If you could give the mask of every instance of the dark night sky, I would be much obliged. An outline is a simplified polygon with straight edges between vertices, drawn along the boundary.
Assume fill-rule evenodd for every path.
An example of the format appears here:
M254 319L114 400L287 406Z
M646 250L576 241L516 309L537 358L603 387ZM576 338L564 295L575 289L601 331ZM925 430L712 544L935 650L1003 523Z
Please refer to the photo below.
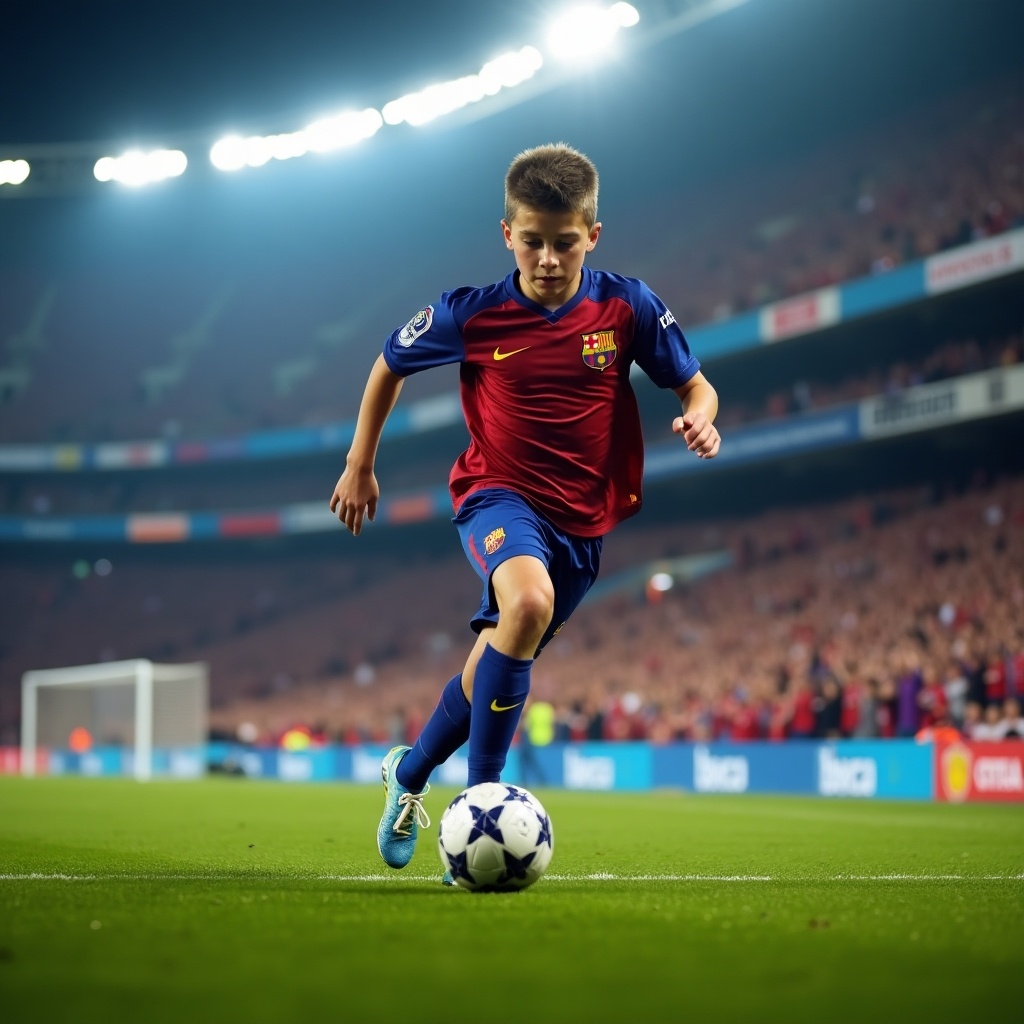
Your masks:
M317 0L86 0L7 0L3 20L12 30L0 34L0 54L11 71L18 101L0 106L0 140L7 142L64 141L129 136L136 132L174 132L209 129L250 121L255 131L284 121L284 127L320 108L350 102L379 106L395 87L415 86L422 77L472 70L474 60L501 35L493 29L496 4L456 2L439 6L398 0L380 4L355 4ZM529 19L519 15L503 19L520 35L529 30Z
M0 55L5 81L0 109L0 143L56 142L202 131L215 136L232 125L267 131L288 129L321 112L350 103L376 105L431 80L470 72L497 50L539 41L549 4L452 1L432 4L395 0L375 5L315 0L145 0L6 0L0 22ZM1018 63L1024 16L1017 0L751 0L747 5L646 52L641 66L608 72L645 97L644 77L665 87L669 101L646 113L671 131L686 130L686 123L665 123L668 117L701 116L741 127L770 109L781 109L796 119L814 121L817 107L853 113ZM636 0L639 11L661 7L657 0ZM563 119L572 115L549 102Z

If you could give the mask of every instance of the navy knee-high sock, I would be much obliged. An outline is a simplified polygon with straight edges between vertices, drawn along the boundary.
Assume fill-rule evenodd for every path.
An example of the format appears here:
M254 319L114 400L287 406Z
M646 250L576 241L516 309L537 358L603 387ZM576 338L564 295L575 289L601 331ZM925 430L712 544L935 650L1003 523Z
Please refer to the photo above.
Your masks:
M497 651L487 644L476 667L473 686L469 741L468 782L470 786L480 783L499 780L530 688L530 674L533 661L511 657Z
M414 793L422 792L433 769L444 762L469 738L471 706L462 689L462 677L461 673L448 682L434 711L410 750L400 762L396 771L396 776L401 784Z

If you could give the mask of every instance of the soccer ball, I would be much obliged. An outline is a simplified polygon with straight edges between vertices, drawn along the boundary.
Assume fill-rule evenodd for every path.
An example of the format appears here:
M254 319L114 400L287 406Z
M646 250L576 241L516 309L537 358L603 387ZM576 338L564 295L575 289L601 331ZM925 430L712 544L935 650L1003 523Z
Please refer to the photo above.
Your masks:
M502 891L521 890L537 881L547 869L553 853L553 833L550 819L540 802L526 789L508 784L488 782L467 788L450 803L441 817L439 828L439 852L442 863L459 886L474 891Z

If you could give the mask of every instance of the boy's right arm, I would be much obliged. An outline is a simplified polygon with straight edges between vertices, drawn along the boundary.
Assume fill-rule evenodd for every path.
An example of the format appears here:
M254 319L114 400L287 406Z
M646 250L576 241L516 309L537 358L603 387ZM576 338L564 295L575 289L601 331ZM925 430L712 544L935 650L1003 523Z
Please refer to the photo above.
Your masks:
M354 436L346 461L346 467L335 488L330 504L331 510L354 536L358 536L361 530L364 514L372 521L376 513L379 491L374 472L375 459L381 435L387 419L400 393L404 379L391 372L381 354L371 370L360 406Z

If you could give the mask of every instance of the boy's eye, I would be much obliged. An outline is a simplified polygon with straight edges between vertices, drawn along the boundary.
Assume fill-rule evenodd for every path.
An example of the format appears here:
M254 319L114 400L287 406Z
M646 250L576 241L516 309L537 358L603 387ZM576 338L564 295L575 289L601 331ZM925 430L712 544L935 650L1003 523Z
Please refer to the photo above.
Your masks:
M564 241L560 240L555 243L555 247L558 251L567 252L571 250L575 243L568 241ZM543 246L543 242L538 239L527 239L524 244L529 248L534 249L538 249Z

